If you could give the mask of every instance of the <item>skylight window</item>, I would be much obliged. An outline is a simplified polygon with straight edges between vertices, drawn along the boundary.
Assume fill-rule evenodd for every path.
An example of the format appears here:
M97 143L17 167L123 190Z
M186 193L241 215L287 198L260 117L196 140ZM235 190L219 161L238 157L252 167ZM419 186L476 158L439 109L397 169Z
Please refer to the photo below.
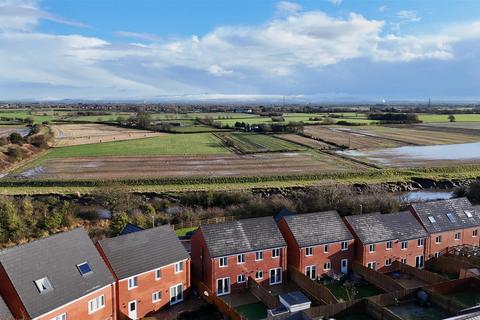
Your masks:
M92 273L91 267L89 266L88 262L84 262L82 263L77 265L77 267L81 275L85 277L86 276L91 273Z
M447 213L446 215L450 221L451 222L453 223L457 221L456 220L453 214L451 213Z
M469 218L472 218L473 216L471 211L467 210L464 211L465 215Z
M45 277L35 281L35 284L40 293L48 292L49 291L53 290L53 287L51 283L47 277Z
M428 220L432 223L436 223L436 221L434 217L432 216L428 216Z

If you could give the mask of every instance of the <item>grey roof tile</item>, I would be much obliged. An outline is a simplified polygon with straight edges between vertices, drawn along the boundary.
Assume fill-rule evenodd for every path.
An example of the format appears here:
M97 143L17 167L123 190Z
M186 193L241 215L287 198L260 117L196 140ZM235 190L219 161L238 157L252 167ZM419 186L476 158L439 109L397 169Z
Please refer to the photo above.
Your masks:
M165 225L157 227L98 241L118 279L123 279L189 258L188 254L170 225Z
M58 234L9 249L0 251L0 260L30 316L34 318L44 314L52 310L114 282L114 278L85 231L81 228ZM47 276L54 289L40 294L34 282ZM76 265L87 261L93 271L87 276L82 276L78 270Z
M353 240L353 237L351 233L344 223L342 219L336 211L328 211L324 212L318 212L285 216L284 218L298 245L302 248L322 244L342 241Z
M466 197L453 199L443 200L412 204L411 207L417 214L421 220L424 226L429 233L433 233L449 231L478 226L480 225L480 211L471 204ZM451 214L454 221L451 221L446 214ZM468 217L465 211L470 211L472 217ZM429 217L433 217L435 222L431 222Z
M1 296L0 299L0 319L3 320L13 320L14 318L10 311L10 310L2 298Z
M211 257L216 257L246 252L261 250L286 246L286 243L275 222L273 217L261 217L210 225L200 226Z
M368 244L385 241L392 240L406 241L407 240L422 238L426 238L428 234L422 226L416 219L411 212L407 211L402 212L386 214L375 213L359 215L347 216L346 219L351 226L354 232L363 244Z

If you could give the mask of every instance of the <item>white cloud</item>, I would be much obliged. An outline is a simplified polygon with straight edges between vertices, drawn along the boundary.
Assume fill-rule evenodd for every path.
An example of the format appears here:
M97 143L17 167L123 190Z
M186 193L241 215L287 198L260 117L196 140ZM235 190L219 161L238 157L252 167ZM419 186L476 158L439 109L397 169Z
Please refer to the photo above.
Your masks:
M159 36L153 34L147 33L143 33L127 31L119 31L114 33L116 34L116 35L121 37L138 39L140 40L144 40L152 42L158 42L162 40Z
M302 7L300 4L292 2L286 1L280 1L277 5L277 12L280 14L293 14L297 12L301 11Z
M401 19L404 20L411 22L417 22L421 20L421 18L416 11L410 10L402 10L398 12L397 12L396 16Z
M378 10L380 12L384 12L389 8L387 6L383 5L379 7Z
M226 70L220 66L216 64L214 64L208 67L208 72L213 75L216 76L221 76L230 74L233 72L230 70Z
M342 4L343 0L326 0L329 2L333 4L334 5L338 6Z

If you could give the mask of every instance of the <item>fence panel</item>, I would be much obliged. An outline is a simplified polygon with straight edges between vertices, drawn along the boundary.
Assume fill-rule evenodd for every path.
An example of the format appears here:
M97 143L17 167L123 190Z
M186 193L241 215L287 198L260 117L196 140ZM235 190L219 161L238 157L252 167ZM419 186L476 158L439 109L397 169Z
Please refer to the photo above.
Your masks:
M265 304L269 309L273 309L279 307L280 303L278 299L274 296L266 289L254 280L253 278L249 277L248 280L248 287L251 293Z
M441 283L449 280L435 273L425 270L416 268L402 263L398 261L393 262L393 268L403 273L409 274L429 284L434 284Z
M400 290L404 288L391 278L374 270L368 268L364 266L357 262L352 263L352 270L360 275L367 281L386 292L390 292Z
M290 279L296 283L297 285L319 301L328 304L335 304L339 302L338 300L331 292L328 288L321 284L312 280L297 269L294 266L290 266L287 268Z

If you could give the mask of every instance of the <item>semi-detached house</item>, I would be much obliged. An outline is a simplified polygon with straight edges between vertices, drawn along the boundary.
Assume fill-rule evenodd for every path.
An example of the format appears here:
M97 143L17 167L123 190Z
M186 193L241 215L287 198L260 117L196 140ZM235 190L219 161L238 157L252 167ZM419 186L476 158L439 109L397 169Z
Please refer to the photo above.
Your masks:
M169 225L130 233L112 238L102 240L97 243L97 248L114 275L116 282L116 300L118 319L138 319L158 310L165 306L172 305L182 302L190 286L190 260L189 255Z
M287 245L275 222L273 217L262 217L202 226L193 234L191 243L192 269L195 276L206 284L209 289L219 295L225 295L237 290L246 289L249 276L265 286L277 285L283 282L287 264Z
M427 259L433 257L437 257L444 253L447 248L462 245L480 245L479 235L480 229L480 212L465 198L457 198L455 199L443 200L412 204L410 210L427 231L429 236L426 245Z
M428 235L422 226L409 211L395 213L385 214L376 213L348 216L344 219L355 238L356 255L356 260L363 265L372 269L382 271L388 271L394 261L398 260L405 264L419 268L423 268L425 259L425 241Z
M308 276L313 279L323 274L338 273L348 273L349 267L354 258L354 238L340 216L336 211L328 211L303 214L289 215L285 215L279 220L278 225L288 245L288 265L296 268Z
M85 231L81 228L58 234L9 249L0 251L0 294L10 309L15 319L34 319L57 320L78 319L95 320L116 319L113 301L115 280Z

